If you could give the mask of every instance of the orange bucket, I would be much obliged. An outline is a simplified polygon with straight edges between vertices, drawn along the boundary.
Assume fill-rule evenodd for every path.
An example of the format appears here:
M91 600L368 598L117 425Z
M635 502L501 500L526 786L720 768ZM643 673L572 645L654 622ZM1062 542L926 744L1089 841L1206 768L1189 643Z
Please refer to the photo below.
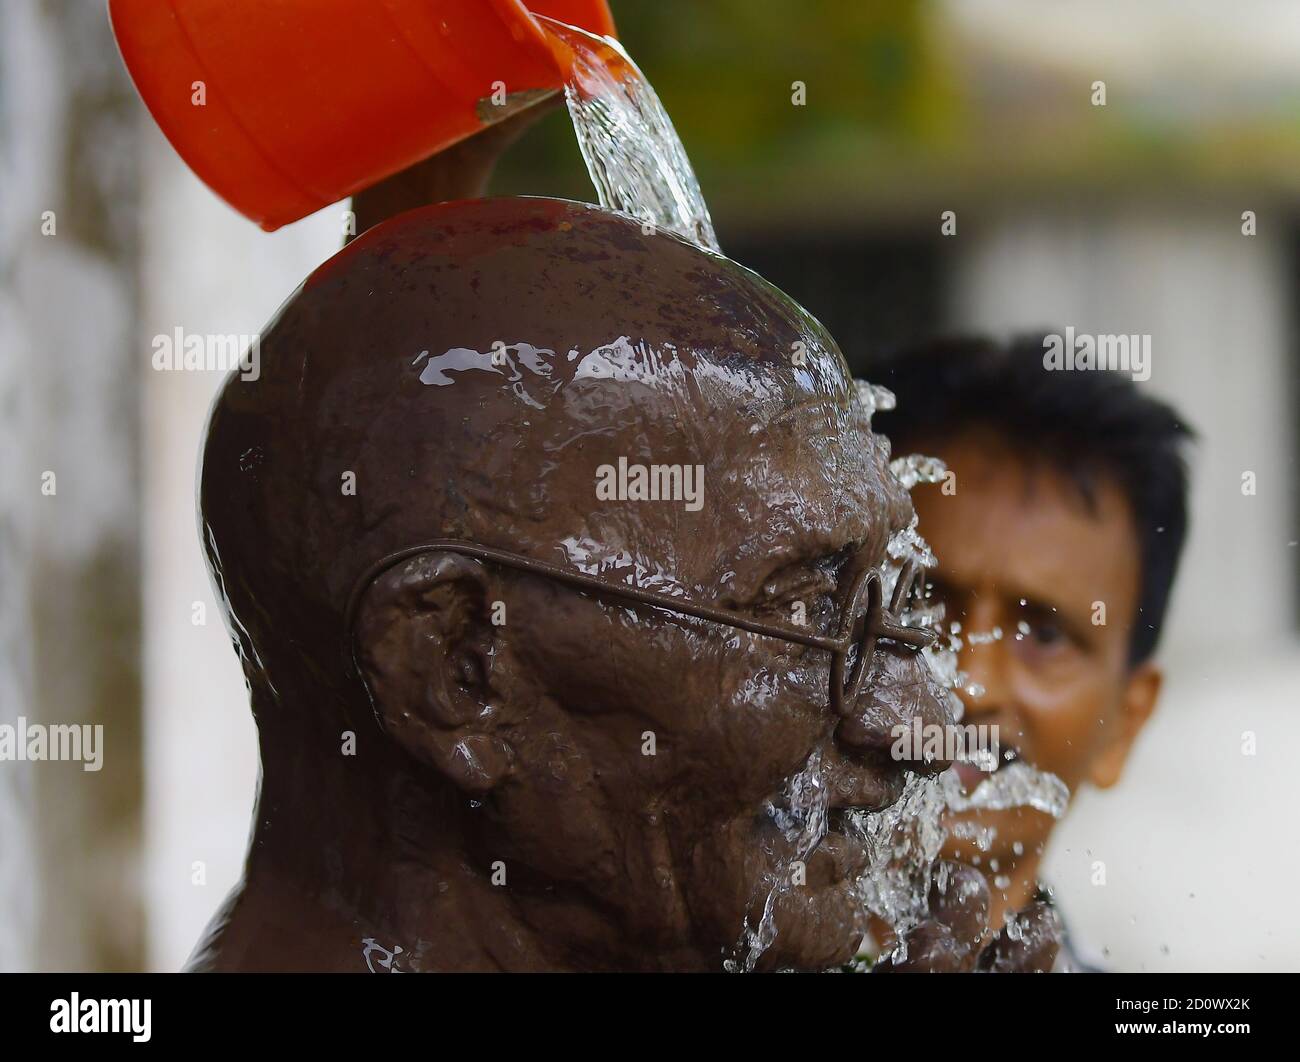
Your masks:
M568 53L542 30L531 14L544 15L602 35L615 33L606 0L109 0L110 19L123 59L145 104L177 152L203 181L236 210L270 231L351 195L434 154L526 104L563 87Z

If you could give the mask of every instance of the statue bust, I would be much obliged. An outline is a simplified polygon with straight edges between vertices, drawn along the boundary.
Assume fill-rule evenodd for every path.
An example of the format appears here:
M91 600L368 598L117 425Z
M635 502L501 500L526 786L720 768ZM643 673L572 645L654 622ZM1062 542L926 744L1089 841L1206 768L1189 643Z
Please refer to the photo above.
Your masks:
M200 941L188 965L197 970L716 970L729 960L759 968L823 969L852 957L865 927L855 884L866 857L840 824L848 808L880 809L898 798L909 764L890 759L891 729L901 722L949 723L949 702L882 598L886 543L913 515L834 341L813 318L759 277L724 258L595 207L540 198L451 202L404 213L368 231L309 276L263 333L257 379L229 378L213 405L203 453L199 502L204 545L246 679L259 735L262 773L245 873ZM806 813L795 778L823 795L824 822Z

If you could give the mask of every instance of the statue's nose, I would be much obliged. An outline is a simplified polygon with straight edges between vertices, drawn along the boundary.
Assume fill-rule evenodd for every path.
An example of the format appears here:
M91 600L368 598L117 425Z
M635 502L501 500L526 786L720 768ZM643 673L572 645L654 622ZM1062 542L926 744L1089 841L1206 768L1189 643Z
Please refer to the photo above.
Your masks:
M938 727L940 736L956 721L949 702L952 695L935 681L921 653L883 640L875 646L869 672L856 699L847 709L836 730L836 738L848 751L898 759L908 769L924 773L936 773L947 769L951 762L941 754L925 760L924 750L947 749L951 744L944 740L932 741L900 740L906 732L928 736L936 732L928 728ZM894 755L901 748L907 755Z

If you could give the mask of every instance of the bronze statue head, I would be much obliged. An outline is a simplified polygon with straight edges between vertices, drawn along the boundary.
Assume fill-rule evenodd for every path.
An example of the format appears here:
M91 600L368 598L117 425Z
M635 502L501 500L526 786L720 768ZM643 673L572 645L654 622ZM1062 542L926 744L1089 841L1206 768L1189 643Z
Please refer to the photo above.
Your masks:
M816 321L759 277L728 260L595 207L534 198L449 203L407 213L373 229L314 272L263 333L258 379L230 378L211 412L199 502L210 569L227 605L260 736L263 771L246 874L191 961L199 969L719 969L747 929L764 934L761 967L820 968L851 957L864 924L854 883L865 856L836 825L845 807L880 808L898 797L907 765L890 759L891 727L905 721L948 722L948 701L889 614L873 570L913 513L832 339ZM829 791L829 828L800 822L796 777Z

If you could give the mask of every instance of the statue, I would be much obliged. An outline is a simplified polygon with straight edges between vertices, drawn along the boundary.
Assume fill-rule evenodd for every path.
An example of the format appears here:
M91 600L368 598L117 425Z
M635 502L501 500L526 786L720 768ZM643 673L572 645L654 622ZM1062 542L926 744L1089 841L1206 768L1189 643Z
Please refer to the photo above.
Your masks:
M263 334L258 378L230 377L213 405L202 462L199 509L206 553L247 681L260 740L262 772L245 874L196 947L190 969L410 972L464 970L716 970L749 954L758 969L824 969L852 958L866 923L853 886L865 854L840 826L847 808L883 808L898 798L908 771L946 768L890 759L891 728L919 716L927 725L950 723L950 701L917 652L927 635L899 623L879 579L887 542L913 515L835 343L816 321L762 279L726 259L597 208L541 198L451 202L407 212L367 232L308 277ZM982 938L978 873L965 872L950 906L909 960L970 967ZM800 820L793 778L811 778L830 793L825 831Z

